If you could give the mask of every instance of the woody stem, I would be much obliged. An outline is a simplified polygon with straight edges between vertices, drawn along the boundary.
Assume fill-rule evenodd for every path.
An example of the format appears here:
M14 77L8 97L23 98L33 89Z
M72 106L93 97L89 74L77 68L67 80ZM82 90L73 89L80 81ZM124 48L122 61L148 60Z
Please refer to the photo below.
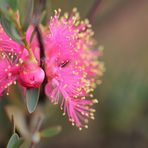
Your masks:
M22 40L26 49L27 49L31 59L33 62L37 63L37 61L31 48L30 44L27 43L26 38L26 34L24 30L22 25L21 24L18 20L16 20L14 15L15 15L13 11L11 11L11 12L13 16L12 18L16 26L19 30L22 38Z

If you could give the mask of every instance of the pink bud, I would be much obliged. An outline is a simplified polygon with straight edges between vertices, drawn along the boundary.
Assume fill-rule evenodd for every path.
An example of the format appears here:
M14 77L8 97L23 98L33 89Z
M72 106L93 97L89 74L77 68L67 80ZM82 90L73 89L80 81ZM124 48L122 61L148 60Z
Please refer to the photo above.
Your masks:
M24 64L18 78L19 83L23 86L26 87L39 88L42 83L44 79L45 75L45 74L42 68L40 68L37 64L29 62L28 62Z

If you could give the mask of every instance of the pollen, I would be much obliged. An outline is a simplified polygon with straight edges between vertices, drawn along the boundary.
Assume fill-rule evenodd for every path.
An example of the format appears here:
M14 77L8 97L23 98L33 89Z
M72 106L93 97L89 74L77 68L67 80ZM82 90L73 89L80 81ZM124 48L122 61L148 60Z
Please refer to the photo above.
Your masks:
M77 126L81 131L83 127L84 128L88 128L89 119L95 119L94 114L96 110L91 107L98 102L96 99L93 99L93 93L97 85L97 81L101 83L100 77L103 75L104 67L103 63L98 60L102 53L103 47L96 47L96 42L94 38L94 32L90 23L88 19L82 20L80 19L80 15L77 8L73 8L72 12L71 14L65 13L61 17L61 10L55 10L55 15L50 19L49 24L50 32L46 32L44 38L47 42L45 43L45 47L48 47L46 51L46 66L46 71L48 79L48 82L46 86L46 94L50 97L51 102L55 103L59 103L64 112L63 115L67 115L69 120L73 126ZM52 46L49 46L49 43L52 43Z

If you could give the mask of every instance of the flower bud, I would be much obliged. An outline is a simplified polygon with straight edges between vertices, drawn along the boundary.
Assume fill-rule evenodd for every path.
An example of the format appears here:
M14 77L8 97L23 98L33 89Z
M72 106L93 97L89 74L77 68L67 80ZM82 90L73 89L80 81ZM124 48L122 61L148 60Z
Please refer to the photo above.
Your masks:
M40 87L40 86L42 83L44 79L45 75L45 74L42 68L40 68L36 63L26 62L28 63L24 63L24 64L19 75L18 80L21 85L25 87L37 88Z

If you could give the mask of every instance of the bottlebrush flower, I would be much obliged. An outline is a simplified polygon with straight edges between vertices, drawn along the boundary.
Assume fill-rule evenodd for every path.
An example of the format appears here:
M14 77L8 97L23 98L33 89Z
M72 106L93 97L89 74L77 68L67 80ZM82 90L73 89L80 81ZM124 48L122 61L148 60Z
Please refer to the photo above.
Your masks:
M75 8L69 18L67 12L64 16L60 17L61 10L55 11L55 16L50 20L49 25L49 31L44 32L44 41L46 49L45 53L46 57L46 73L48 80L48 82L45 88L45 93L55 104L60 103L60 107L64 110L63 116L67 113L69 119L72 123L72 125L76 124L76 125L80 130L84 127L88 128L87 124L89 118L94 119L94 114L95 110L90 107L98 101L94 99L92 100L86 98L93 97L92 93L96 87L97 77L102 75L103 71L103 64L97 60L101 53L101 50L94 50L95 42L93 38L93 32L90 25L88 20L80 21L79 14Z
M30 49L31 47L33 51L38 63L34 64L30 62L30 65L26 66L26 61L28 61L30 57L28 52L25 48L25 47L13 40L6 34L1 25L0 26L0 70L0 96L6 88L8 91L9 86L16 83L16 81L18 78L18 76L21 83L24 87L38 87L42 82L44 78L44 73L39 67L39 50L38 45L35 38L34 40L33 38L32 44L31 42ZM26 35L26 40L29 42L31 35L32 29L33 31L32 27L30 27L27 32ZM33 74L35 74L34 78ZM33 83L33 78L34 80L34 82ZM22 83L25 82L26 80L26 83ZM28 74L25 73L29 72L28 73ZM22 80L23 78L23 82Z

